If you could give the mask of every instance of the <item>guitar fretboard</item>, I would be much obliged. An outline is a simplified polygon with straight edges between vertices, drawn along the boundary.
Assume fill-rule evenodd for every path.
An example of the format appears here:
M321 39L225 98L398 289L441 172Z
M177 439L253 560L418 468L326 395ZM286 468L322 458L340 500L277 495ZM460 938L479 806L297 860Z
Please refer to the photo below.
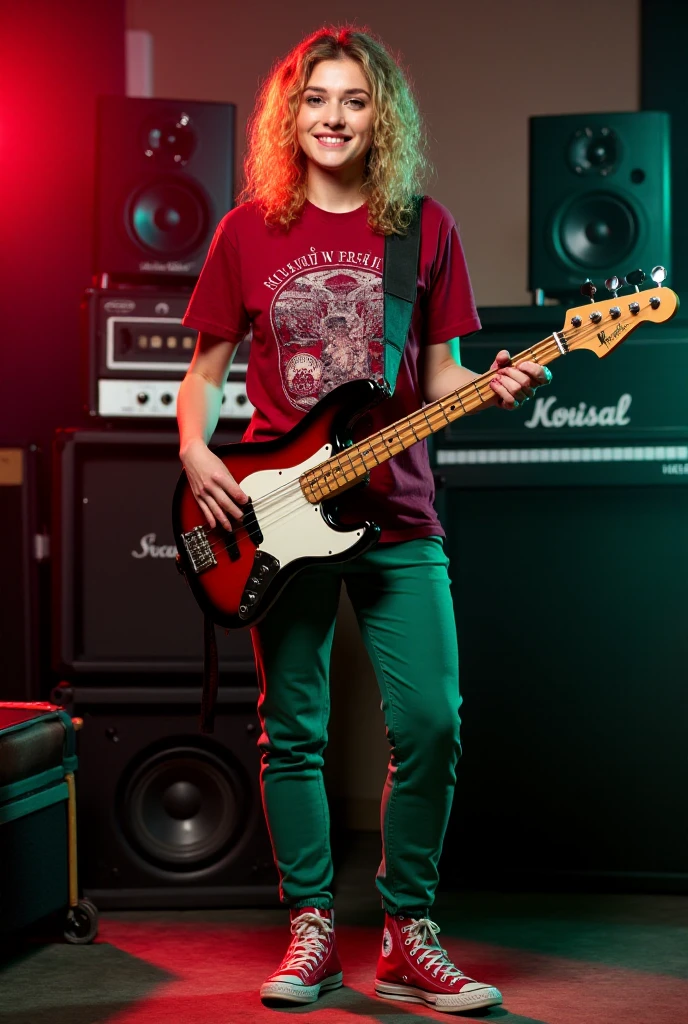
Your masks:
M465 415L476 411L495 397L489 382L498 374L499 370L487 372L455 391L361 441L341 451L301 476L300 483L305 497L313 504L332 497L357 483L372 469ZM529 359L544 365L568 350L561 336L553 335L511 358L513 367Z

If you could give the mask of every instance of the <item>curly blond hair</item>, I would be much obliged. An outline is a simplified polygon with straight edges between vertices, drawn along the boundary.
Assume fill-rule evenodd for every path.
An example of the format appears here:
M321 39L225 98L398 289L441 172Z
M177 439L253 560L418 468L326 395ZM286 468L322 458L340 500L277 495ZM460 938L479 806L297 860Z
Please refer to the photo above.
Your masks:
M413 214L413 197L421 191L421 181L427 166L424 131L418 108L408 81L401 67L380 41L367 32L351 26L321 28L305 39L274 66L260 89L248 130L248 148L245 164L245 186L239 201L255 200L262 209L266 222L287 229L300 215L306 201L306 158L298 142L296 120L302 94L316 64L324 60L352 59L360 65L371 87L373 110L373 142L367 157L363 191L368 207L368 224L380 234L405 233Z

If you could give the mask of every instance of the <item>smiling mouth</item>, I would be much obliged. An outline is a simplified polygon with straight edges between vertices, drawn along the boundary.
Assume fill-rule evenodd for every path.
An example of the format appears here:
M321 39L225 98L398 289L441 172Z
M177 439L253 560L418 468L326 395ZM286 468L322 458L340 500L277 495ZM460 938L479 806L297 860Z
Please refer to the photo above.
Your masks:
M314 136L320 144L329 148L334 148L341 147L351 140L347 137L328 136L322 135L324 136Z

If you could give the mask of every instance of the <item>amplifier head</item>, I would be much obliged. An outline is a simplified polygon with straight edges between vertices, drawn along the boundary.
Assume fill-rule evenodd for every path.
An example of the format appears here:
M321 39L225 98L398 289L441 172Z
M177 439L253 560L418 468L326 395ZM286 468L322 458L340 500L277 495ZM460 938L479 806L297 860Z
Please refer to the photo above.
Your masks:
M190 295L188 290L141 288L87 289L83 303L84 359L88 369L88 410L91 416L104 418L167 419L175 417L178 387L189 366L196 344L197 332L181 324ZM245 386L250 340L249 334L235 354L225 389L221 418L248 421L253 410L247 398Z

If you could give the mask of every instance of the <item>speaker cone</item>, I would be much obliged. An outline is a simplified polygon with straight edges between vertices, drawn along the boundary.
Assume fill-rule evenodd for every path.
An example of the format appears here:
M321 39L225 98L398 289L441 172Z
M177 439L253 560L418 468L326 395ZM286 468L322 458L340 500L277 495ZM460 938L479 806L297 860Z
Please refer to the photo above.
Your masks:
M134 240L152 253L168 258L180 258L195 251L208 232L209 214L208 203L202 192L189 181L179 178L175 179L159 179L148 184L134 194L130 202L127 217L127 225Z
M158 750L139 763L123 786L119 809L120 823L127 838L142 857L161 868L174 872L198 871L214 864L225 855L239 836L245 817L248 795L246 783L228 763L212 751L186 744Z
M561 248L570 259L584 269L617 266L627 257L638 243L639 226L635 213L629 204L619 196L609 193L590 193L579 197L568 206L561 216L556 234Z

